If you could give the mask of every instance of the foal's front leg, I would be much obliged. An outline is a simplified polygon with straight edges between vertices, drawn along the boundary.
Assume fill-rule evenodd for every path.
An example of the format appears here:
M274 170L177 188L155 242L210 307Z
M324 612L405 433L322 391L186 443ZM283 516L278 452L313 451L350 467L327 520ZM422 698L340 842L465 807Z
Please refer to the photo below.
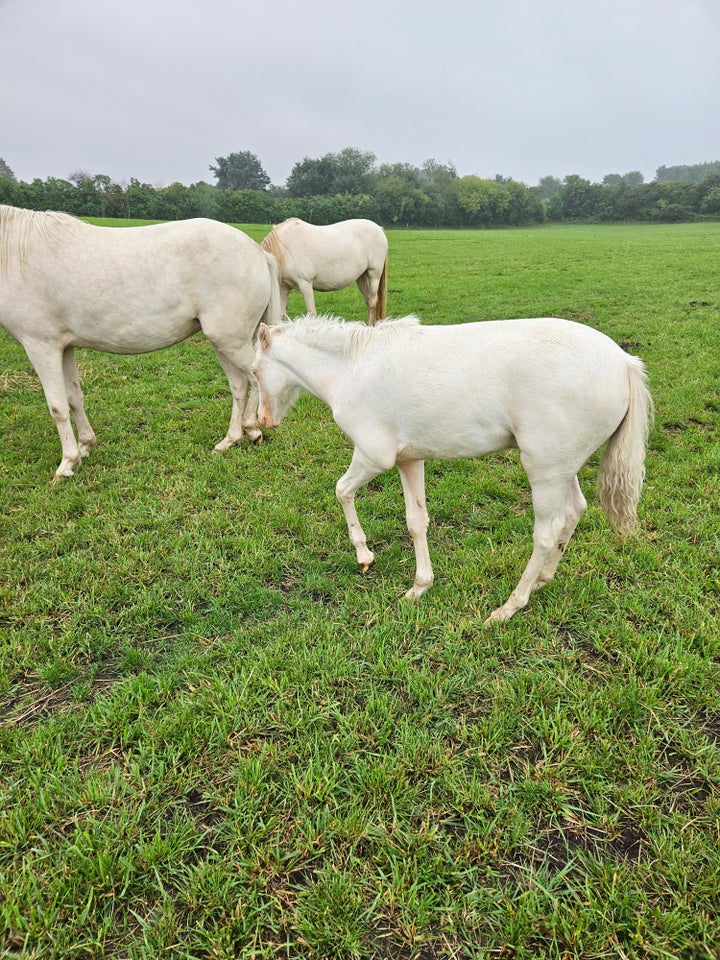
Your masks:
M342 506L346 521L351 542L355 548L357 560L365 573L374 560L374 554L368 549L365 534L359 520L355 507L354 499L356 490L384 471L369 461L356 447L349 467L345 474L336 482L336 495Z
M424 478L424 461L413 461L398 465L406 507L406 523L414 544L416 560L416 572L414 584L405 595L405 599L419 599L432 585L434 578L427 541L427 531L429 520L426 505Z

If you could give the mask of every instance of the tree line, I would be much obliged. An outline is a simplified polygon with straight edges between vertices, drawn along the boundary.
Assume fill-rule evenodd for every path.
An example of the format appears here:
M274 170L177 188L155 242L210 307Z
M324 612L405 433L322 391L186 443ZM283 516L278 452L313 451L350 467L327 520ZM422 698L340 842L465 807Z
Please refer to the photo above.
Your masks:
M420 168L408 163L377 164L374 154L350 148L318 158L306 158L295 164L284 186L273 186L259 159L248 150L217 158L209 167L216 181L158 187L131 178L129 183L115 183L109 176L76 171L64 179L51 177L19 182L6 162L0 158L0 203L40 210L62 210L78 216L157 220L172 220L204 216L231 223L277 223L293 215L319 225L364 216L387 226L472 228L532 225L547 222L677 222L720 217L720 162L658 169L654 181L646 183L640 172L606 175L600 184L573 174L561 179L547 175L535 187L501 176L488 179L472 175L459 177L454 165L428 159Z

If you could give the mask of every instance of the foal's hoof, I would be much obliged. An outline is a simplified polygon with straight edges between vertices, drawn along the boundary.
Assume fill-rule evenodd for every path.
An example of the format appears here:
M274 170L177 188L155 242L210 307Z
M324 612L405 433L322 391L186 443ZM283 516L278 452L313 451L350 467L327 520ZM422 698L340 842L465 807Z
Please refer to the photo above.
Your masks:
M495 609L483 622L483 626L489 626L495 623L502 623L507 621L517 612L516 609L508 610L505 606Z
M404 594L404 599L411 600L417 600L425 594L429 590L432 585L432 580L428 583L414 583L412 587Z

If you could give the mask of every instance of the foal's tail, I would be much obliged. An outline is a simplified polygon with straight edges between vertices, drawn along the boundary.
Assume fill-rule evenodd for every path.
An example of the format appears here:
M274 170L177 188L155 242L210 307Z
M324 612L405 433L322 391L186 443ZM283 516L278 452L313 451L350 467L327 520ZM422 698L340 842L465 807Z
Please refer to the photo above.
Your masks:
M269 302L260 321L270 325L281 323L282 315L282 311L279 278L279 270L277 260L273 254L263 249L267 263L271 281L271 290Z
M386 255L378 287L376 313L377 320L385 319L387 315L387 272L388 260Z
M630 393L628 406L624 419L608 441L599 468L597 484L600 505L609 522L618 533L630 535L637 527L637 507L645 475L645 458L647 442L653 414L653 406L644 365L638 357L628 357L628 374Z

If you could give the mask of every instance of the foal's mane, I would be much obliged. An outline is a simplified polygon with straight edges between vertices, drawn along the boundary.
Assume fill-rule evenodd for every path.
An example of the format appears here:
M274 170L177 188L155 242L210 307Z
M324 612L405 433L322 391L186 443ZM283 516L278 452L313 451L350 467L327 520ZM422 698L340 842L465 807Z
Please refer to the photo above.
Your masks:
M414 315L393 319L384 319L372 327L358 321L346 321L337 317L325 315L316 316L306 315L291 321L283 321L282 328L292 337L317 347L339 351L351 357L354 362L358 359L369 349L383 350L389 342L405 331L418 328L420 320Z
M13 263L17 263L22 271L26 263L29 244L38 238L46 243L53 253L57 253L59 245L72 239L76 235L74 227L81 224L80 220L65 213L50 211L37 211L0 204L0 273L7 273Z

